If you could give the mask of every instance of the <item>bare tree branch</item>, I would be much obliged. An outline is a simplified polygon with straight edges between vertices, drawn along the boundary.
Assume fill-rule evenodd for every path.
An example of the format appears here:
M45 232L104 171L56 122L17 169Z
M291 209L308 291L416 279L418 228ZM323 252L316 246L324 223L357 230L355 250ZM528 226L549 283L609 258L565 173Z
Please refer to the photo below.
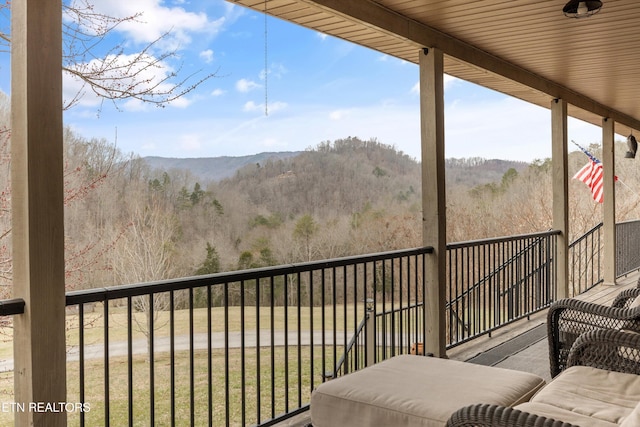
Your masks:
M178 52L174 49L164 49L161 42L166 41L171 35L170 31L164 33L135 54L125 54L125 47L123 43L109 46L115 32L126 23L142 23L142 12L122 17L111 16L97 11L90 0L76 0L69 4L63 4L63 71L81 84L70 99L65 100L64 109L78 105L88 91L94 94L101 99L99 110L101 110L104 100L110 100L119 110L119 102L127 100L136 100L160 107L164 107L193 91L204 82L216 76L217 71L210 73L203 73L201 69L183 77L181 64L174 70L169 62L178 59ZM11 40L9 29L0 27L0 52L9 53ZM1 0L0 5L0 19L8 23L10 19L10 0Z

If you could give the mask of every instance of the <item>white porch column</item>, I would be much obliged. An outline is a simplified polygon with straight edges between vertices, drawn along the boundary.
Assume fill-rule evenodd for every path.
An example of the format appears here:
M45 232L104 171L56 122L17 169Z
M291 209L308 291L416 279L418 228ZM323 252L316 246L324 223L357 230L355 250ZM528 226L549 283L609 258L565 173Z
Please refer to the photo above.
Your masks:
M602 125L603 135L603 192L604 196L603 207L603 220L604 254L603 258L604 268L604 283L612 285L615 284L616 275L615 266L616 258L615 213L615 178L614 120L605 118Z
M569 279L568 272L568 247L569 231L568 200L568 163L567 130L567 102L561 99L556 99L551 102L552 124L552 180L553 202L553 229L562 232L558 237L557 248L556 298L565 298L569 296L568 283Z
M444 147L444 101L443 78L443 52L436 48L428 48L420 52L420 95L421 117L422 184L423 232L423 245L434 247L434 253L427 257L426 273L425 322L427 333L425 344L425 352L433 353L436 357L446 357L446 325L445 321L446 275L446 233Z
M66 397L65 303L62 135L62 29L61 0L13 0L11 7L12 34L11 63L11 89L12 135L11 139L13 278L14 296L25 300L25 314L14 316L14 366L15 402L23 404L40 402L47 403L64 402ZM15 412L15 426L65 426L67 418L64 412L39 412L26 410Z

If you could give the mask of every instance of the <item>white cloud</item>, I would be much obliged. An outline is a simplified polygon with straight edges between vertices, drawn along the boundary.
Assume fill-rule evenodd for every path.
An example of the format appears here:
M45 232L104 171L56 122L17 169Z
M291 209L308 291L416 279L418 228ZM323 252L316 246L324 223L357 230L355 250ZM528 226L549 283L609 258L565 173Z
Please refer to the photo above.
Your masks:
M133 112L149 111L156 108L156 105L137 99L128 99L120 106L124 111ZM164 104L164 105L182 109L188 107L192 103L191 99L186 96L183 96Z
M189 96L183 95L178 98L167 103L167 106L171 106L176 108L180 108L182 109L186 108L192 104L192 100Z
M173 71L167 63L157 62L156 58L147 54L131 54L129 55L109 55L103 59L94 59L86 63L79 63L72 66L74 70L84 73L100 73L102 79L111 79L111 83L106 84L115 90L122 87L132 87L131 91L142 93L150 89L158 93L170 91L173 85L165 81ZM107 91L98 89L98 94L79 78L71 73L64 73L63 82L63 94L64 102L68 103L77 96L76 105L83 107L98 107L108 95ZM130 99L121 106L128 111L139 111L146 108L148 104L136 99ZM167 104L179 108L183 108L189 105L190 101L188 97L183 96ZM157 66L149 67L150 63L156 63ZM100 83L105 84L104 80Z
M270 77L278 78L282 78L286 74L288 70L281 63L275 63L270 66L266 72L263 68L259 74L259 79L264 81L266 73Z
M288 104L284 102L272 102L267 104L267 109L268 113L272 113L280 111L286 109L288 106Z
M159 39L164 33L171 33L163 40L167 47L176 48L180 45L188 44L191 40L191 34L195 32L215 34L220 31L225 22L226 18L222 17L211 21L204 11L197 13L188 11L179 6L170 7L164 6L162 0L92 0L92 12L119 18L137 16L136 20L126 20L116 27L116 31L124 33L128 40L138 43L149 43Z
M145 103L137 99L130 99L126 101L125 101L123 106L123 110L131 112L136 112L145 111L148 107Z
M178 142L180 150L192 152L196 152L202 148L203 144L202 139L202 135L196 134L190 133L192 134L185 134L180 137Z
M252 101L249 101L245 103L243 107L243 111L248 112L252 112L258 110L260 107L256 103Z
M330 112L329 114L329 118L336 121L346 119L350 114L350 110L346 110L342 109L344 110L335 110Z
M221 96L227 92L221 89L217 88L211 92L211 95L215 97Z
M443 81L444 89L446 90L450 88L459 82L460 80L456 77L445 74L444 73Z
M249 101L244 104L243 109L244 112L264 112L267 114L275 113L284 109L288 106L286 102L272 102L267 104L267 108L265 110L265 104L257 104L253 101Z
M67 73L63 73L63 99L64 105L71 103L83 107L96 107L100 105L102 101L102 99L89 90L84 82L78 78Z
M199 57L206 63L211 63L213 60L214 54L213 50L209 49L202 51L199 53Z
M239 92L246 93L258 88L262 86L253 81L246 79L241 79L236 82L236 88Z

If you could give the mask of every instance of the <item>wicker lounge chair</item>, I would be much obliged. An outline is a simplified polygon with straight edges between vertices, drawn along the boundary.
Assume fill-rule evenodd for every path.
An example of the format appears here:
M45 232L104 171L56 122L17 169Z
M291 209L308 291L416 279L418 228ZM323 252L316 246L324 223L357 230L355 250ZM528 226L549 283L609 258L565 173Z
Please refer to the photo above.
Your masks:
M640 288L634 288L622 292L618 295L611 306L606 306L574 299L563 299L556 302L549 308L547 321L551 377L555 377L565 368L570 348L579 335L585 332L600 329L623 329L640 332Z
M597 330L580 335L570 352L567 364L568 368L541 390L528 402L512 407L503 407L496 405L478 404L467 406L456 411L447 422L447 427L520 426L568 427L573 425L634 427L640 425L640 350L640 334L614 330Z

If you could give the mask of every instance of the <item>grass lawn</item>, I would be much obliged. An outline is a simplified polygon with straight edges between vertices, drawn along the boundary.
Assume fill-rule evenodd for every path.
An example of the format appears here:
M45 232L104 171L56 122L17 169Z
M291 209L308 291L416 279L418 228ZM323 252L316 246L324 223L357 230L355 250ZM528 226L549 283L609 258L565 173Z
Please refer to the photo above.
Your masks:
M243 362L239 350L231 350L229 354L229 379L225 378L225 350L213 351L211 355L212 368L209 372L207 351L194 352L193 387L191 383L189 352L175 353L175 426L190 425L193 416L194 425L208 425L209 415L213 425L225 425L227 396L229 401L228 409L231 425L236 426L255 424L258 419L258 396L260 400L260 419L264 421L272 418L271 403L275 403L275 416L309 402L311 388L311 351L309 347L301 348L301 362L299 366L297 350L289 350L288 385L284 367L285 353L283 348L276 348L273 354L275 362L272 379L271 369L272 357L270 349L261 349L259 366L256 351L248 351ZM129 425L129 393L128 364L126 356L110 359L109 368L109 418L112 426ZM90 426L105 425L105 395L104 366L101 360L86 361L85 400L91 410L85 413L85 423ZM131 405L134 426L147 426L151 425L150 402L150 364L144 355L133 357L133 394ZM171 425L171 380L169 354L156 355L154 363L154 425ZM79 402L78 363L67 363L67 378L68 402ZM13 402L13 372L0 374L0 401ZM313 376L315 385L322 381L322 356L320 348L315 348L313 356ZM12 425L13 413L0 411L0 425ZM69 413L68 426L80 425L79 413ZM209 374L212 379L211 401L211 416L209 413ZM331 355L328 351L325 357L331 365ZM243 394L242 383L243 374L246 379ZM298 389L298 375L300 371L301 387ZM192 390L195 401L191 405Z
M173 406L176 425L207 425L211 416L212 425L224 425L228 415L231 425L250 425L273 418L308 403L312 388L322 382L323 373L333 369L334 357L339 360L344 350L340 343L335 350L328 344L324 356L317 340L312 352L310 345L291 345L286 353L285 347L247 347L243 355L240 349L213 349L210 353L206 350L194 350L192 363L189 351L176 351L174 367L175 386L173 396L171 392L171 363L169 352L156 352L153 364L154 396L150 396L151 365L145 353L133 355L131 383L128 376L129 366L127 356L110 356L109 361L109 386L105 389L105 367L102 357L85 360L85 401L91 410L84 414L86 425L105 425L105 394L109 395L109 421L114 426L129 425L130 410L134 425L147 426L151 424L160 425L170 425ZM207 308L174 311L175 336L188 336L191 322L194 334L231 332L283 331L294 333L300 331L349 331L349 337L365 315L364 304L346 306L302 308L288 307L248 307L212 308L209 316ZM103 306L97 305L95 311L84 315L84 340L86 346L104 343L105 321ZM129 324L126 307L109 306L108 331L110 343L126 342ZM67 365L67 402L79 403L78 361L70 361ZM170 320L168 311L160 311L154 319L154 335L156 339L170 336ZM13 372L0 373L0 402L13 402ZM79 315L67 314L67 342L70 350L79 343ZM146 319L144 313L134 313L135 320L131 321L133 340L145 340L144 328ZM8 338L0 342L0 358L12 359L11 328L2 331ZM0 411L0 425L12 425L13 413ZM69 414L69 425L79 425L80 416L78 412ZM378 312L383 312L383 306L378 306Z

